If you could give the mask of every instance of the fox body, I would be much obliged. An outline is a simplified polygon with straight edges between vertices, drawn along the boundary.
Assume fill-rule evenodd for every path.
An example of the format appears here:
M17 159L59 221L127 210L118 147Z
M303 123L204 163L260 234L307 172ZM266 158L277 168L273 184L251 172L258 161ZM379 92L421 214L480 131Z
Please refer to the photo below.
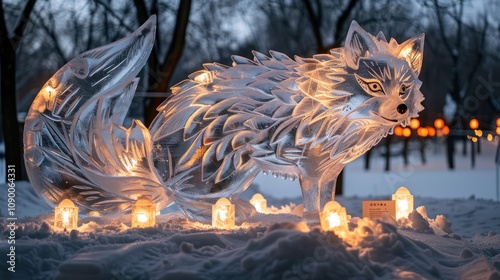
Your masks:
M324 204L333 198L336 178L344 166L367 151L400 124L405 124L423 108L419 103L424 99L419 89L421 83L417 77L421 66L423 37L419 36L399 46L393 39L389 44L382 34L374 38L353 21L344 47L331 50L330 54L316 55L312 58L296 57L294 61L282 53L270 52L270 57L255 51L253 60L233 55L233 67L216 64L206 64L204 70L195 73L171 89L173 96L158 107L159 113L150 128L156 168L163 181L174 193L179 206L191 217L204 216L215 198L236 196L247 188L259 172L273 173L283 178L298 178L302 189L306 214L314 217ZM202 206L206 198L207 204Z
M35 190L49 204L53 205L69 197L85 212L109 213L129 210L132 203L142 196L151 196L158 210L175 202L188 217L201 221L210 221L212 203L223 196L236 202L237 219L241 220L255 211L249 203L238 199L238 195L246 189L260 172L272 173L283 178L298 179L302 190L305 215L308 221L317 222L318 213L325 203L334 198L335 182L344 166L367 151L400 124L406 125L423 107L419 104L423 99L418 78L422 62L423 34L399 44L392 38L388 43L381 32L375 37L366 32L355 22L351 24L344 48L332 49L329 54L316 55L311 58L290 58L278 52L270 52L269 56L254 51L254 60L234 56L232 67L215 63L204 65L205 69L192 74L188 79L172 87L172 96L158 108L159 113L148 129L139 121L134 121L130 128L121 127L138 82L135 77L146 61L154 43L155 21L154 15L137 31L117 42L83 53L56 72L36 97L26 119L24 138L27 171Z

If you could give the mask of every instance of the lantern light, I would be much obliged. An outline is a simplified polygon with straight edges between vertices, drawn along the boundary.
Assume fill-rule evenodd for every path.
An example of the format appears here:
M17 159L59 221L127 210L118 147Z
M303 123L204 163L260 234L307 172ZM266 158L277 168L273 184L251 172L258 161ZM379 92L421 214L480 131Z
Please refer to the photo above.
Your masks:
M497 127L496 130L496 134L499 135L500 135L500 127Z
M392 201L393 199L396 203L396 219L405 218L407 218L409 214L413 211L414 207L414 198L406 187L400 187L392 196Z
M54 227L57 228L66 230L71 229L77 228L78 218L78 209L72 201L68 199L63 199L60 203L55 209Z
M396 126L394 129L394 135L399 136L403 136L403 127L400 126Z
M436 135L436 131L435 128L428 126L430 127L427 127L428 132L428 136L430 137L434 137Z
M403 130L403 136L407 138L411 136L411 130L407 127L406 126Z
M448 135L450 132L450 131L449 127L445 125L442 129L442 131L444 135Z
M259 213L264 213L267 208L267 201L263 196L262 194L258 193L257 193L253 195L249 202L252 204Z
M345 236L348 231L347 217L346 210L341 204L336 201L330 201L325 204L322 212L320 214L320 218L321 228L325 231L333 231L341 237Z
M415 119L411 119L410 124L410 128L416 130L414 129L418 129L420 126L420 122L419 120L414 118Z
M235 206L226 198L220 198L212 207L212 226L218 228L223 228L227 229L231 228L235 226Z
M493 138L492 134L488 134L487 137L487 139L490 143L493 139Z
M144 197L140 197L132 207L132 220L131 225L133 228L137 228L154 227L156 223L156 207L153 203L151 198L142 196Z
M496 119L496 126L499 127L500 127L500 117Z
M477 119L471 119L469 123L470 129L474 130L478 129L479 125L479 123Z
M419 127L417 130L417 132L418 136L423 137L427 137L429 134L428 130L426 129L428 128L423 127Z
M434 127L437 129L443 129L445 125L444 120L439 118L435 120L434 123Z

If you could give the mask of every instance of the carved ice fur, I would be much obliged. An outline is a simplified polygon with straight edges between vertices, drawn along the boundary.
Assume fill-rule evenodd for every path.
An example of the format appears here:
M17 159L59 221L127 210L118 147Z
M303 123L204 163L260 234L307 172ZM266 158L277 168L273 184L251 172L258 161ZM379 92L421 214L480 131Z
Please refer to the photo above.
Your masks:
M329 53L306 58L297 57L293 60L281 53L270 51L270 57L255 51L253 60L234 55L232 67L215 63L203 65L205 69L191 74L188 79L172 87L172 96L158 108L159 113L148 130L137 120L128 130L121 126L137 83L135 76L146 61L154 39L154 16L137 31L118 42L87 52L72 60L52 77L37 96L27 117L25 131L25 155L30 178L38 194L53 204L68 196L86 210L105 213L129 209L132 202L142 195L151 196L159 210L174 201L190 219L209 222L211 218L211 207L220 197L227 197L236 204L237 221L241 221L255 212L254 207L238 198L260 172L272 173L283 178L299 178L305 209L304 216L310 223L318 223L318 214L326 203L334 198L335 179L346 164L363 154L399 125L405 125L422 110L419 74L423 56L423 34L399 44L392 38L388 43L381 32L375 37L366 32L353 20L343 48L332 49Z

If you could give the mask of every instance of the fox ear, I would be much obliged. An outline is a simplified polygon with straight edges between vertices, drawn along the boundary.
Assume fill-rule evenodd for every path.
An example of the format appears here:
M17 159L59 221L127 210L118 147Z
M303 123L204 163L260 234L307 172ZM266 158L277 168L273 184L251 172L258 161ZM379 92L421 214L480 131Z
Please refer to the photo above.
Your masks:
M409 65L418 76L422 66L423 59L424 41L425 34L423 33L419 35L407 40L400 45L396 51L396 55L403 59L407 61Z
M371 35L363 29L361 27L357 22L353 20L348 31L345 44L345 56L347 64L350 68L357 69L358 65L359 59L363 57L367 57L375 52L378 48L373 36Z

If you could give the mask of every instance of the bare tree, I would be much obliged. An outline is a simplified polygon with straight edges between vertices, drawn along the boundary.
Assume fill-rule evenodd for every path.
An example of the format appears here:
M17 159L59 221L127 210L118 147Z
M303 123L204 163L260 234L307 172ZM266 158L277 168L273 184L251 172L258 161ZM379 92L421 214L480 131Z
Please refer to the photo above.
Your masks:
M188 25L191 6L191 0L181 0L179 4L173 37L164 59L160 60L161 51L160 40L161 32L157 27L156 42L151 54L148 64L149 78L147 86L147 91L154 92L164 92L167 97L168 88L176 66L181 57L185 42L187 25ZM153 0L149 12L144 1L145 0L134 0L137 13L137 18L140 24L146 21L149 16L153 14L159 15L158 0ZM149 125L156 115L156 109L164 100L164 98L151 98L145 109L145 124Z
M16 89L16 78L15 74L16 64L16 51L23 36L24 31L29 20L28 20L35 4L36 0L28 0L25 5L11 34L9 35L3 9L3 1L0 1L0 69L0 79L2 114L2 125L5 144L6 164L15 166L17 179L23 179L22 166L23 162L22 157L20 136L17 118Z
M487 17L485 15L482 25L475 26L466 24L464 18L464 10L465 0L457 0L444 4L437 0L423 1L424 5L432 9L436 16L439 35L446 54L450 59L450 69L449 88L448 93L456 107L456 109L451 120L450 126L455 129L467 129L467 122L472 112L466 108L464 101L470 91L470 86L472 82L476 77L477 72L484 60L484 56L486 43L486 31L488 27ZM455 165L454 157L455 149L455 135L450 135L447 139L447 161L449 169L454 169ZM478 44L471 49L465 49L465 40L468 33L475 34L479 34L479 40L472 40ZM475 63L467 63L468 67L462 67L464 60L469 59L470 55L475 56Z

